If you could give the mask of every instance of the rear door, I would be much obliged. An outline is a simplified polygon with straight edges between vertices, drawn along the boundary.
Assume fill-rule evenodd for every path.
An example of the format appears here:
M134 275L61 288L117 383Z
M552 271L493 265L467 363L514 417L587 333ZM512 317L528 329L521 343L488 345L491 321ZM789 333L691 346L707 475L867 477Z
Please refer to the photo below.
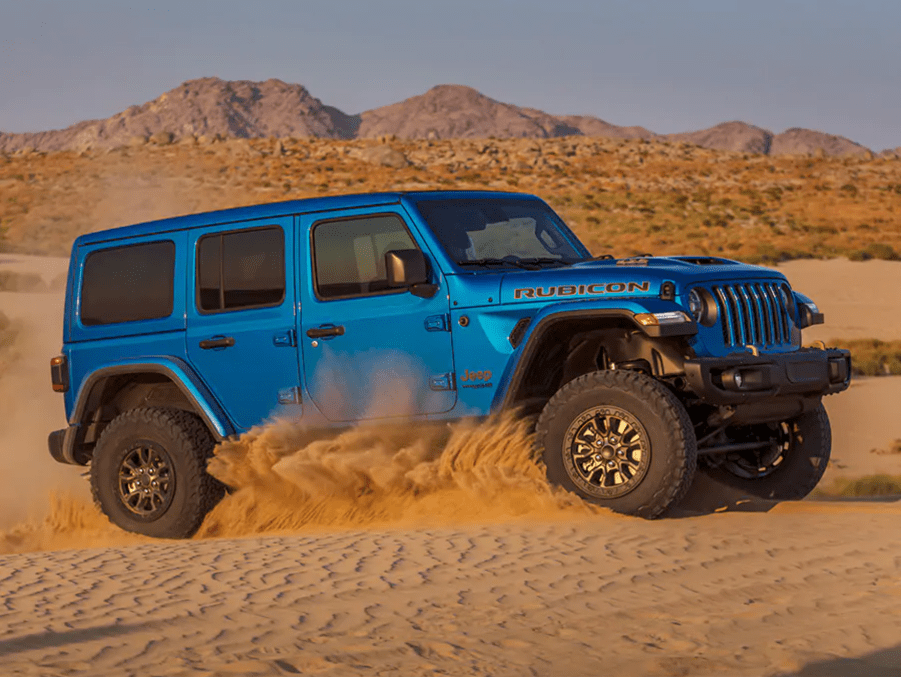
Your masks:
M280 217L256 221L214 226L190 231L188 244L192 257L189 279L187 322L187 358L238 426L246 429L279 412L282 405L299 399L299 369L296 342L295 294L293 249L294 217Z
M354 209L300 217L299 232L310 235L299 244L303 269L301 288L303 307L300 337L307 388L312 400L327 418L336 422L399 416L433 414L450 410L456 403L447 285L441 273L432 265L432 281L440 286L432 298L419 298L407 290L389 289L383 256L388 250L421 249L430 258L420 237L410 226L401 207L385 206L377 211Z

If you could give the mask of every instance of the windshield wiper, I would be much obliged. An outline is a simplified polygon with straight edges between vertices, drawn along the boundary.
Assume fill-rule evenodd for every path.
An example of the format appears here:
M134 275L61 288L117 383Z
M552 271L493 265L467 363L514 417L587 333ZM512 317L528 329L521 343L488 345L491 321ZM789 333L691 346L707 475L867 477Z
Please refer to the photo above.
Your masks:
M485 258L481 258L479 259L457 261L457 264L463 266L472 266L511 265L528 270L535 270L535 264L524 264L521 260L517 259Z
M471 260L457 261L458 265L483 265L487 266L494 265L511 265L528 270L539 270L542 265L553 264L564 266L569 266L573 264L566 260L547 257L536 257L522 258L510 257L508 258L483 258Z
M530 264L536 265L555 264L563 266L568 266L572 265L572 262L566 260L549 257L531 257L527 258L520 258L519 261Z

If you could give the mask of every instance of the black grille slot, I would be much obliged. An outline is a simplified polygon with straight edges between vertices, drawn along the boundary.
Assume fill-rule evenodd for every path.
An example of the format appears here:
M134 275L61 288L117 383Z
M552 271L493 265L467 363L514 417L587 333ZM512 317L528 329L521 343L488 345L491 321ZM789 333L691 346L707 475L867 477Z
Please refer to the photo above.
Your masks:
M716 300L724 342L728 346L770 346L791 343L791 335L788 312L782 294L779 283L763 282L744 283L712 286L712 292Z

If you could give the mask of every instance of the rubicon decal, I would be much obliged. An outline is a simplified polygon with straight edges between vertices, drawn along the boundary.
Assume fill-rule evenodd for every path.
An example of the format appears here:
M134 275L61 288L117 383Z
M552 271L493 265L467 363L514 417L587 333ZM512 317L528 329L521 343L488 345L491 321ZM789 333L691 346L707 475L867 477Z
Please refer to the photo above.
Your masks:
M548 287L524 288L518 288L514 290L514 299L561 297L583 295L595 295L625 293L632 293L637 291L650 292L651 284L649 280L640 282L627 282L600 283L573 285L564 285Z

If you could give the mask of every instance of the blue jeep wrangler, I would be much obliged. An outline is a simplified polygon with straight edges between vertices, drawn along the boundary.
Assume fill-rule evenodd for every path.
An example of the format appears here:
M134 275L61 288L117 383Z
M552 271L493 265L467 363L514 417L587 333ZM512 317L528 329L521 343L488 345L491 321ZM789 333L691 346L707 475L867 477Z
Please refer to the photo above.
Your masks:
M537 418L536 439L551 482L619 512L653 519L685 493L698 467L755 495L780 500L809 494L825 470L832 442L821 398L849 387L850 357L846 350L801 347L801 329L824 320L816 306L775 271L709 256L594 258L546 203L532 195L469 191L387 193L314 198L193 215L83 235L74 243L68 277L62 354L51 361L53 388L64 393L69 427L49 435L50 454L59 462L89 466L93 496L113 522L125 529L155 536L186 537L193 533L225 489L205 471L215 443L276 416L288 415L313 428L332 428L397 417L444 422L512 409Z

